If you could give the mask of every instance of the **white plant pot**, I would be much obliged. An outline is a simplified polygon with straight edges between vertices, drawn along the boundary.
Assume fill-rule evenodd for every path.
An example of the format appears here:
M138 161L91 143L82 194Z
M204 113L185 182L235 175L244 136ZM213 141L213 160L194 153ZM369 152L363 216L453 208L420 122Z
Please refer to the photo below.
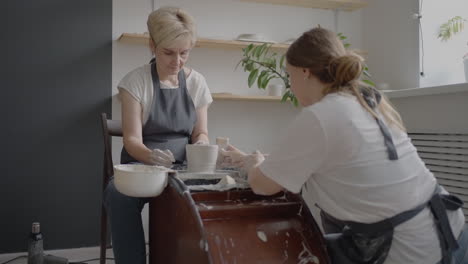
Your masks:
M465 57L464 60L464 69L465 77L465 81L468 82L468 57Z
M279 84L272 84L268 85L268 95L273 96L281 96L283 92L283 85Z

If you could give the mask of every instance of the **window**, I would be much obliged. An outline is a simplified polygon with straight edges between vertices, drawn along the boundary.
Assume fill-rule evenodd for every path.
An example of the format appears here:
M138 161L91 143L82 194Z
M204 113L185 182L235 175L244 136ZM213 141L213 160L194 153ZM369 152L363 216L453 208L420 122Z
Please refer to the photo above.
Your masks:
M436 86L443 85L466 82L464 66L466 67L468 72L468 60L465 66L463 58L468 52L468 1L464 0L419 0L421 8L420 47L420 52L421 66L420 87ZM459 16L465 19L465 28L459 33L454 35L447 41L441 41L438 37L439 27L455 16Z

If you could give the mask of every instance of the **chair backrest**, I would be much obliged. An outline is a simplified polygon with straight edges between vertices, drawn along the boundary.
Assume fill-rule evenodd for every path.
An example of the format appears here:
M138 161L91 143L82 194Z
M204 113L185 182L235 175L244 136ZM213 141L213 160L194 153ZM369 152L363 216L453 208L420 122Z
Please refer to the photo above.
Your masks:
M101 121L104 144L104 150L103 183L102 188L103 194L110 179L114 173L113 167L112 152L112 146L111 137L114 136L122 137L122 129L121 122L117 120L109 120L106 113L101 113ZM101 223L100 246L100 264L105 264L106 260L106 248L108 248L110 244L110 238L107 233L107 216L105 208L102 202L101 209Z
M111 120L107 119L107 114L102 112L101 117L101 121L104 143L104 157L103 190L107 185L110 178L114 173L113 167L112 152L112 146L111 137L113 136L122 137L122 126L120 120Z

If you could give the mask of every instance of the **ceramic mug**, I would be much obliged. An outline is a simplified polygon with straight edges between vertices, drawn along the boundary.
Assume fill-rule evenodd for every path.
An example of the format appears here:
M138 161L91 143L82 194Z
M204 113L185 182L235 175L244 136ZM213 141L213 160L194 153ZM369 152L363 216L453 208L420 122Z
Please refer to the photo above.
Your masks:
M189 172L206 173L214 172L216 168L216 163L218 155L218 145L189 144L186 145L187 165L187 169Z

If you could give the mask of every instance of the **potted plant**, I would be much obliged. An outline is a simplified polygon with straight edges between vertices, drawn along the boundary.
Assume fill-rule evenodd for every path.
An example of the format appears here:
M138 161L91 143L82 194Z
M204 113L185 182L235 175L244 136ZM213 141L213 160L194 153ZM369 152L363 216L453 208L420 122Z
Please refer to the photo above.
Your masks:
M464 18L460 16L455 16L444 23L439 27L438 36L439 39L444 42L449 40L455 35L463 31L465 23L467 20ZM465 80L468 81L468 53L467 53L462 57L464 65Z
M280 79L284 84L285 90L281 100L283 102L290 100L295 106L298 106L298 100L291 91L288 75L285 71L285 54L281 55L275 52L271 51L271 44L265 43L261 45L257 45L251 44L241 50L244 52L242 58L237 65L236 68L240 65L244 68L244 71L249 72L247 80L249 88L256 83L259 89L266 89L270 81L274 79ZM366 66L363 73L362 81L370 85L375 87L375 83L370 79L371 75L369 74L368 67ZM351 45L345 41L348 38L341 33L337 33L338 36L346 48L347 48Z

